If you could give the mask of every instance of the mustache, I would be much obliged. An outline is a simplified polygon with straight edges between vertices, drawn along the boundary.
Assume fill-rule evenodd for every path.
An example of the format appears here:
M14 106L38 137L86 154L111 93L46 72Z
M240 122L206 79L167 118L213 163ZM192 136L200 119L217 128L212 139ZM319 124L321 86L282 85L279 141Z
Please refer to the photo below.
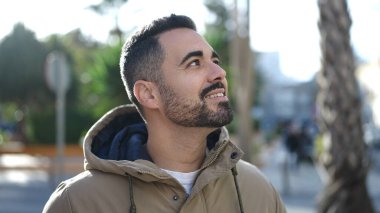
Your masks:
M202 93L201 91L200 96L201 100L204 99L207 94L208 93L213 90L216 89L221 88L225 89L224 85L222 84L224 83L219 82L214 84L213 84L210 86L202 90Z

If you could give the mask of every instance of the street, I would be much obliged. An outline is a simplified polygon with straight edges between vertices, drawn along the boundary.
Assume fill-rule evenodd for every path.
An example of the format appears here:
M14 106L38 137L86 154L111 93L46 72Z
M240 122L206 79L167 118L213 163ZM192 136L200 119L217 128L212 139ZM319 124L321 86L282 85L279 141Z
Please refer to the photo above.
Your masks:
M323 182L320 177L323 176L323 170L315 167L310 163L303 163L297 168L288 168L288 175L284 175L283 164L284 160L286 157L286 150L280 143L276 143L275 145L263 152L262 158L265 164L262 170L275 187L281 194L282 198L285 203L288 213L312 213L316 212L317 201L319 193L323 188ZM368 176L367 185L373 205L374 205L377 212L380 212L380 152L378 149L373 155L374 165Z

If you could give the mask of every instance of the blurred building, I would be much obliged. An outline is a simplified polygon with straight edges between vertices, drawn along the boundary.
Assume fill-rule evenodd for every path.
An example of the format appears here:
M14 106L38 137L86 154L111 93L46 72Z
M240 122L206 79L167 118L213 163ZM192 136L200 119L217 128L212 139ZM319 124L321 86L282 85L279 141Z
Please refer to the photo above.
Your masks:
M284 75L281 71L279 64L279 54L276 52L267 52L263 53L257 53L256 68L262 77L264 82L260 92L260 107L253 109L252 113L254 117L260 121L260 126L262 131L269 133L277 128L282 122L291 121L301 124L307 122L311 122L314 120L315 102L315 97L317 90L316 84L314 79L308 82L298 82Z
M363 111L363 124L365 141L370 144L375 144L380 147L380 86L379 82L380 78L380 60L373 62L359 66L358 70L356 72L360 87L362 95Z

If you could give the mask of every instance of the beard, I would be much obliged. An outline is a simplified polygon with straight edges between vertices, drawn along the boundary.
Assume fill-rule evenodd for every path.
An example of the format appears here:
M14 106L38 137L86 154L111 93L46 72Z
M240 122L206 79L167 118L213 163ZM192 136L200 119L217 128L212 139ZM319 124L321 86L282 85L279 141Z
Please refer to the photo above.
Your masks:
M233 118L233 112L229 102L230 101L218 103L216 111L211 110L206 101L205 102L205 97L208 92L214 89L223 87L223 84L219 83L213 85L203 90L199 96L199 100L195 100L189 99L185 97L181 97L175 93L175 91L166 84L162 82L159 85L159 89L164 102L164 111L168 118L173 122L179 125L187 127L199 127L218 128L230 123Z

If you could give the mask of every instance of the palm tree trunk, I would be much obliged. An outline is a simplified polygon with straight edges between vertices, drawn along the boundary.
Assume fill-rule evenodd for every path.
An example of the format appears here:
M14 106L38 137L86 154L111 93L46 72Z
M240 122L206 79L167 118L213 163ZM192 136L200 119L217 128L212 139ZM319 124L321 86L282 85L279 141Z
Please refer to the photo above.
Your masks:
M252 82L254 82L254 76L252 68L252 63L253 55L252 57L249 41L249 17L249 0L246 1L246 12L239 11L237 0L235 0L234 15L235 29L233 35L231 53L231 62L234 72L233 79L234 77L234 90L236 99L237 121L237 134L240 148L245 152L243 159L249 162L254 162L251 155L252 139L252 125L251 110L253 101L252 86ZM238 31L246 31L246 35L240 35ZM240 19L245 16L245 21Z
M320 86L320 90L317 102L319 109L320 117L320 124L324 140L323 142L325 150L320 159L329 177L327 184L320 197L319 203L318 212L323 213L355 213L359 212L364 213L373 213L374 211L366 186L366 180L370 164L365 142L364 144L361 116L361 104L357 81L354 74L355 68L355 62L350 44L350 39L349 30L351 25L351 21L345 0L318 0L320 15L319 26L321 37L322 65L322 69L319 74L318 82Z

